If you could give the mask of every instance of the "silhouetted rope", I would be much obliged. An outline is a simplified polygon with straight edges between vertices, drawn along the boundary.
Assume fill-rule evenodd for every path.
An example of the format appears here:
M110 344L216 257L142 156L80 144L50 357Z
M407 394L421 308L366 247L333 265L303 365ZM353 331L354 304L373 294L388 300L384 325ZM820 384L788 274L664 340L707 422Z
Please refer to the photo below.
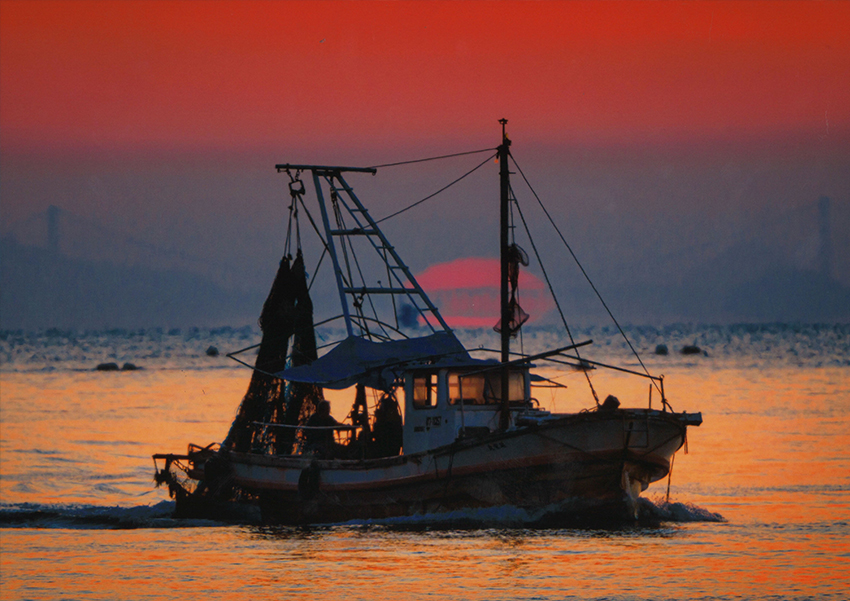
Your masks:
M496 156L494 153L474 168L437 191L422 199L396 212L381 219L375 221L376 225L405 212L434 197L462 180L483 166ZM448 156L458 156L456 155L445 155ZM425 160L434 160L432 159L422 159ZM463 153L467 155L472 153ZM479 153L483 151L475 151ZM418 161L410 161L414 163Z
M521 168L512 155L510 157L529 189L532 193L552 226L555 230L599 300L613 322L643 369L647 376L651 375L636 350L597 289L591 280L569 244L564 237L548 211L524 174ZM660 389L653 379L652 384L661 392Z
M451 154L433 157L393 163L371 166L370 168L374 169L386 167L398 166L437 160L480 153L489 151L493 153L496 149L491 148Z
M575 341L567 322L559 301L556 295L536 245L532 237L527 223L517 200L511 189L516 208L524 227L533 251L539 264L545 280L569 338L571 345L575 345ZM600 405L599 398L590 378L590 376L587 370L582 370L585 376L597 406ZM577 347L574 351L581 364L581 356Z

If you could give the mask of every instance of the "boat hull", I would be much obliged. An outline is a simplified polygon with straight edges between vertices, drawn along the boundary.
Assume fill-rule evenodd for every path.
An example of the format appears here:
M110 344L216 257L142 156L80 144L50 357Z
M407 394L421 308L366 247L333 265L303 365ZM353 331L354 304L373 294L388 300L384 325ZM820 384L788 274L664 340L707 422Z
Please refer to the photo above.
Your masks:
M678 414L639 410L619 410L610 412L591 412L532 422L517 429L480 438L463 440L429 452L374 460L354 461L319 460L308 456L274 456L234 453L220 455L227 462L229 482L259 500L264 522L289 524L326 523L443 514L459 510L501 507L519 509L528 520L546 520L558 515L565 520L629 521L637 517L637 497L651 483L668 475L672 455L684 444L687 421Z

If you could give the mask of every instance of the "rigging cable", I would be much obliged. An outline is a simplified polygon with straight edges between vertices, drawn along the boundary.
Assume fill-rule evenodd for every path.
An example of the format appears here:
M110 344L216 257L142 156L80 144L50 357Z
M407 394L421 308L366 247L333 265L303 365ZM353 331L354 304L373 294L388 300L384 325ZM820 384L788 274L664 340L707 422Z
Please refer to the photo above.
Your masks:
M436 160L481 153L490 151L491 152L497 150L492 148L457 153L433 157L393 163L371 166L370 169L374 169L388 167L399 166Z
M295 225L297 241L296 243L297 249L301 249L300 238L300 229L298 225L298 218L297 199L293 197L292 202L289 208L289 217L284 245L284 256L292 257L292 237L293 221Z
M571 346L576 344L564 314L542 261L540 254L532 237L527 223L518 202L515 198L514 203L516 205L517 211L523 224L534 253L542 271L543 275L569 338ZM598 395L592 383L588 370L582 370L585 376L597 406L598 408L600 404ZM581 365L581 357L577 348L574 351L579 359ZM515 196L511 188L511 193Z
M313 278L309 278L308 288L308 292L311 290L317 274L325 255L329 253L328 243L323 237L304 201L304 188L302 180L300 178L301 170L297 170L294 177L288 168L286 171L290 178L290 191L293 201L290 207L290 220L291 222L293 210L296 216L297 238L297 248L301 249L300 223L297 219L298 211L297 205L300 201L301 206L323 247L323 251L313 271ZM290 239L291 223L290 223L285 244L285 253L289 253L290 247ZM300 188L294 185L297 181L300 185Z
M296 171L294 176L288 169L286 174L290 177L289 190L290 190L291 202L289 209L289 219L284 247L284 254L291 257L291 246L292 242L291 237L292 233L293 221L295 226L296 244L297 250L301 251L301 245L300 224L298 218L298 200L301 199L303 204L303 196L305 189L302 181L300 178L300 171Z
M323 247L322 255L320 257L317 264L313 270L313 276L310 280L308 286L308 292L311 290L314 283L320 267L324 258L329 252L328 244L324 239L312 216L304 203L303 197L299 196L299 200L301 204L303 211L306 215L317 236Z
M651 376L648 370L636 350L620 325L583 267L569 244L566 240L554 221L550 214L533 188L520 167L512 155L510 155L513 162L526 184L529 188L549 221L555 230L599 300L613 322L643 369L647 376ZM656 389L663 393L654 380L651 380Z
M343 282L348 284L350 288L354 289L354 279L349 257L349 247L352 247L352 242L343 236L340 240L340 247L343 259L344 269L340 265L340 276ZM341 231L346 229L342 212L339 206L339 197L332 178L325 175L325 178L330 187L330 200L337 228ZM354 293L352 293L352 304L359 320L358 324L362 332L369 336L368 328L363 319L362 304L362 296L359 301ZM364 284L361 272L361 282ZM351 321L356 321L352 316ZM353 256L353 247L351 251Z
M366 279L354 248L353 242L349 239L347 244L342 244L343 251L350 284L354 289L354 274L349 263L349 253L364 290L358 301L356 294L352 292L352 303L357 311L360 329L371 339L375 334L369 330L364 311L364 301L368 303L371 308L374 319L386 337L390 337L383 323L378 317L377 311L371 295L365 292L366 284ZM352 217L359 230L363 228L343 198L339 197L338 190L330 180L331 190L331 198L336 216L337 225L340 230L347 230L340 204Z
M375 221L376 225L407 211L430 199L439 194L471 174L493 159L496 155L490 155L490 156L481 163L466 173L437 191L414 203L394 213ZM410 161L411 163L418 161ZM433 160L431 159L423 159L426 160Z

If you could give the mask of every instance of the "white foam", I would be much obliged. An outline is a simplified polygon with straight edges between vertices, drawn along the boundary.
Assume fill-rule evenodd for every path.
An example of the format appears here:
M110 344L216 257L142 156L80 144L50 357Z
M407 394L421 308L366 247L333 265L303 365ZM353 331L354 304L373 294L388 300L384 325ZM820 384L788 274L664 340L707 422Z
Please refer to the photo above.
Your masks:
M203 520L174 520L173 516L175 505L173 501L162 501L157 504L127 507L72 504L40 504L36 503L0 504L0 527L95 529L96 528L117 528L115 529L178 527L209 525L214 522Z
M653 501L642 497L638 500L641 514L660 521L671 522L726 522L725 518L721 515L687 502L670 502L660 499Z

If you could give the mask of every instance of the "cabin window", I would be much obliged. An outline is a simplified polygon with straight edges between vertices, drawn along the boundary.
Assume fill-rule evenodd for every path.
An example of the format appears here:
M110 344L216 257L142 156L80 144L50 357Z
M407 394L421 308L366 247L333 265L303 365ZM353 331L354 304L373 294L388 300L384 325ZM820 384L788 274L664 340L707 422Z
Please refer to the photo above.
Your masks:
M470 375L466 376L458 373L449 373L448 377L449 397L450 403L454 405L462 403L467 405L471 404L480 405L485 403L484 391L485 387L485 378L483 374Z
M455 406L462 401L464 405L476 405L497 404L501 402L501 372L497 370L491 370L484 373L465 375L461 373L448 373L449 402ZM511 371L509 377L509 402L523 402L525 398L525 390L524 373L520 371Z
M413 404L414 408L427 408L435 406L437 390L437 374L426 374L415 376L413 386Z
M501 372L497 370L493 370L486 373L485 399L488 403L501 403ZM524 373L520 371L512 371L509 375L508 398L509 402L525 402L525 390Z

